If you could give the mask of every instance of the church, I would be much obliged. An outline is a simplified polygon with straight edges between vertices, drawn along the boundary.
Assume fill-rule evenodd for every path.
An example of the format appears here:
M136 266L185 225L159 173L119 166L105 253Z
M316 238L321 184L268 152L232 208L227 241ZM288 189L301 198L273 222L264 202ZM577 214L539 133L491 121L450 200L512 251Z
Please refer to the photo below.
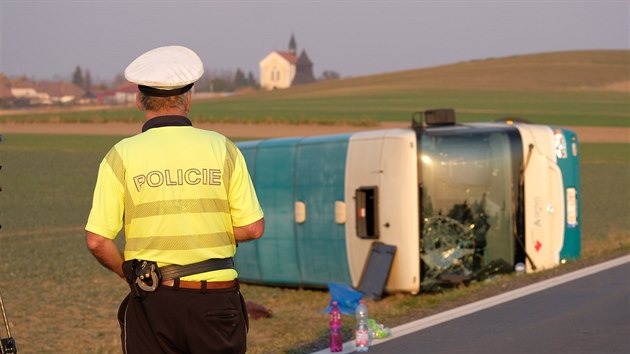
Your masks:
M280 89L285 89L294 86L307 83L315 82L316 80L313 74L313 64L309 58L305 50L302 50L299 56L297 56L297 47L295 39L291 34L288 51L273 51L262 59L259 63L260 73L260 87L267 90Z

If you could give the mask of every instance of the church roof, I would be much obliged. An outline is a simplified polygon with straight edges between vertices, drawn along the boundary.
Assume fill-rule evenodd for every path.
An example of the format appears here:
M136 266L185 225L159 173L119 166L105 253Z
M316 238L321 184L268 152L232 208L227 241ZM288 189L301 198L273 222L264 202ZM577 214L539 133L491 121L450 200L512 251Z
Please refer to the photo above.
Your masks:
M306 52L306 50L302 50L302 51L297 61L297 65L311 65L313 64L311 60L309 58Z
M316 80L313 74L313 64L308 57L305 50L302 51L296 64L296 73L291 85L297 85L315 82Z
M36 88L38 92L44 92L48 94L52 97L74 96L78 97L82 96L86 91L74 84L69 82L59 81L42 81L35 84Z
M278 54L288 61L288 62L292 64L296 64L298 60L297 56L290 52L286 51L274 51Z

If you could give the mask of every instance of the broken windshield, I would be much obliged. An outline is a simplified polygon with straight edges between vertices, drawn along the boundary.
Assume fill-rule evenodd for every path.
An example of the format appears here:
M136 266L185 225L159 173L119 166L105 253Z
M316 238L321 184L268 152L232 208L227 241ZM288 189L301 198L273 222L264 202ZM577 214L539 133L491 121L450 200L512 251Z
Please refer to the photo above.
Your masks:
M432 128L421 132L418 156L421 191L421 256L424 288L454 277L471 280L477 273L499 264L513 266L515 255L515 236L518 188L518 173L522 158L522 149L519 135L514 128L501 126L470 125L444 128Z

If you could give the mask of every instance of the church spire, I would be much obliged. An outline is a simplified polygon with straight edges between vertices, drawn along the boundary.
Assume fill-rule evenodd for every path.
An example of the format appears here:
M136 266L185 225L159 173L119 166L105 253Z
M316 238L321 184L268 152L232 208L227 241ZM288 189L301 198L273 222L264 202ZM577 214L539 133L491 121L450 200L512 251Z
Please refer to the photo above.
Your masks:
M289 46L289 52L290 52L295 55L297 55L297 47L295 39L293 34L292 34L290 39Z

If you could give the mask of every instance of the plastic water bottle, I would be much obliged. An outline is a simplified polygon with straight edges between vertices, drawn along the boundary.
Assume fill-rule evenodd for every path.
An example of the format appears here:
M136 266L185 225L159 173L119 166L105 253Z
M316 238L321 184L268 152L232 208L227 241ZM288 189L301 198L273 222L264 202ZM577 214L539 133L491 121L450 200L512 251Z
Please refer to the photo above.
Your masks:
M330 319L329 323L330 333L330 352L341 352L343 345L342 334L341 330L342 326L341 316L341 312L336 301L332 301L332 308L330 311Z
M366 352L369 350L370 340L369 336L368 317L368 311L366 306L364 300L360 300L355 312L356 320L356 330L355 334L356 342L356 352Z

